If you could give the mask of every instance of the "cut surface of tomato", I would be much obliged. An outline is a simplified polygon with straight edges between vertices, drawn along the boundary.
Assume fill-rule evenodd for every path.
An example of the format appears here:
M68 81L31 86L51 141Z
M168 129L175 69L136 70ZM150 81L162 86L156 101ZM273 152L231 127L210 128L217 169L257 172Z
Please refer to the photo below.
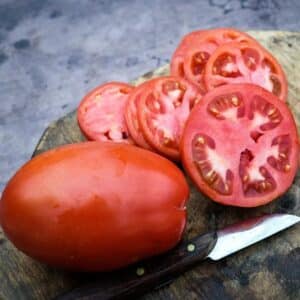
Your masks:
M126 106L125 111L125 116L127 125L130 135L137 145L138 145L146 149L153 150L153 149L145 139L142 132L138 121L137 112L137 103L140 101L142 93L144 92L149 85L148 81L141 84L134 89L129 95Z
M256 40L245 33L231 28L220 28L216 29L212 29L203 31L195 31L188 34L184 37L172 56L171 63L171 75L178 76L185 78L189 81L203 88L203 77L205 66L209 58L216 49L221 45L234 41L240 42L243 41L251 41L256 44Z
M183 163L186 170L201 191L215 201L227 205L246 207L252 207L266 204L285 192L293 182L298 166L299 148L296 125L292 115L287 106L274 95L261 87L250 84L229 84L217 88L207 93L192 112L186 124L182 139L181 150Z
M168 76L154 79L150 81L150 86L146 88L146 89L137 105L138 111L138 120L143 134L147 142L160 153L172 159L179 160L180 156L179 151L179 143L185 123L193 106L201 100L202 96L201 92L182 78Z
M127 84L118 82L112 82L99 86L87 94L80 103L77 113L78 123L80 128L83 133L89 140L102 141L109 141L128 143L132 144L133 142L129 134L125 119L125 108L128 96L133 89L133 87Z
M274 94L283 101L285 101L287 96L287 83L285 75L280 65L274 57L266 50L256 44L248 42L231 42L218 47L210 57L205 67L205 74L204 78L206 87L209 90L213 89L218 86L229 83L251 83L256 84L266 89Z

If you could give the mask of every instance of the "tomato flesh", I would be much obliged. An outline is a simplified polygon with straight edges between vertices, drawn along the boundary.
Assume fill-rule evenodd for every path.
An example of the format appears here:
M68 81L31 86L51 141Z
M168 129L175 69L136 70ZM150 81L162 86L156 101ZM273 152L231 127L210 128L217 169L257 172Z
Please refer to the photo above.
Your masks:
M193 110L187 122L184 132L181 145L182 157L185 168L198 187L202 191L215 201L228 205L249 207L262 205L271 201L286 191L291 184L297 171L299 151L297 129L293 117L287 106L271 93L258 86L247 84L232 84L219 87L206 94L198 105Z
M183 173L170 161L158 155L134 146L109 142L87 142L60 147L42 154L25 164L11 179L3 192L0 204L0 213L1 225L5 233L17 248L35 259L56 267L80 271L107 271L126 266L144 258L164 252L175 246L181 239L186 223L186 203L189 193L189 189Z
M245 42L231 42L218 47L211 56L205 67L205 76L204 76L206 88L210 90L221 85L231 83L252 83L261 86L274 94L282 100L286 101L287 93L287 84L285 75L280 65L271 54L256 44Z
M150 82L151 86L144 92L138 104L138 118L141 129L145 138L150 145L160 153L172 159L179 160L180 156L179 151L179 144L184 126L187 119L193 106L201 100L202 96L201 92L183 79L169 76L171 77L163 77L151 80Z
M79 106L77 114L79 126L84 135L90 140L101 141L112 141L132 144L133 142L129 134L125 119L125 107L129 93L133 90L133 86L118 82L111 82L97 87L85 96Z

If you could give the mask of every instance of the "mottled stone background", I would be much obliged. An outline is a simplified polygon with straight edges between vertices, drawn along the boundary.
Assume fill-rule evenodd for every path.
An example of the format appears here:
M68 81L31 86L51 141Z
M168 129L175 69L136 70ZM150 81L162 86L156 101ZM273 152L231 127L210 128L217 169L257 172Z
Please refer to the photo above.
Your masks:
M0 0L0 192L13 172L30 157L43 131L51 121L62 116L76 107L82 97L88 90L105 81L114 80L128 81L150 70L166 63L169 59L181 36L194 29L225 26L232 26L242 29L265 29L300 30L300 0L294 0L183 0L135 0L52 0Z

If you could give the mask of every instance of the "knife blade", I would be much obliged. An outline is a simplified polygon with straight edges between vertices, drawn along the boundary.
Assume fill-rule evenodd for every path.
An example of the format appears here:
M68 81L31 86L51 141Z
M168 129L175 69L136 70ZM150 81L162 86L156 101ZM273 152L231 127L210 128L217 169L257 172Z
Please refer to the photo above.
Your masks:
M259 217L257 217L232 225L218 231L217 234L218 238L216 243L212 251L208 254L208 258L214 260L218 260L223 258L234 253L243 249L264 239L273 235L299 222L300 218L294 215L286 214L274 214L270 215L266 215Z
M203 234L189 241L183 241L175 248L166 253L122 270L99 275L91 282L60 295L54 299L60 300L87 299L125 299L140 295L152 289L156 289L171 282L179 275L201 261L206 259L217 260L221 259L269 237L277 233L294 225L300 221L298 216L287 214L272 214L253 218L237 223L220 230Z

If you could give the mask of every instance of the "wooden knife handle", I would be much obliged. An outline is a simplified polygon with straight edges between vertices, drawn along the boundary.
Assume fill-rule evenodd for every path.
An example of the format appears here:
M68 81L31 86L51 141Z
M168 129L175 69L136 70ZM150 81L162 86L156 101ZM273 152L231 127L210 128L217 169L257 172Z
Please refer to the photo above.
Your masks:
M89 299L99 299L103 300L112 299L125 299L129 297L140 295L152 289L157 288L169 283L178 275L184 272L200 261L205 259L216 243L216 233L207 233L189 241L183 241L175 248L164 254L139 263L122 270L109 273L98 274L98 277L91 279L91 282L60 295L55 300Z

